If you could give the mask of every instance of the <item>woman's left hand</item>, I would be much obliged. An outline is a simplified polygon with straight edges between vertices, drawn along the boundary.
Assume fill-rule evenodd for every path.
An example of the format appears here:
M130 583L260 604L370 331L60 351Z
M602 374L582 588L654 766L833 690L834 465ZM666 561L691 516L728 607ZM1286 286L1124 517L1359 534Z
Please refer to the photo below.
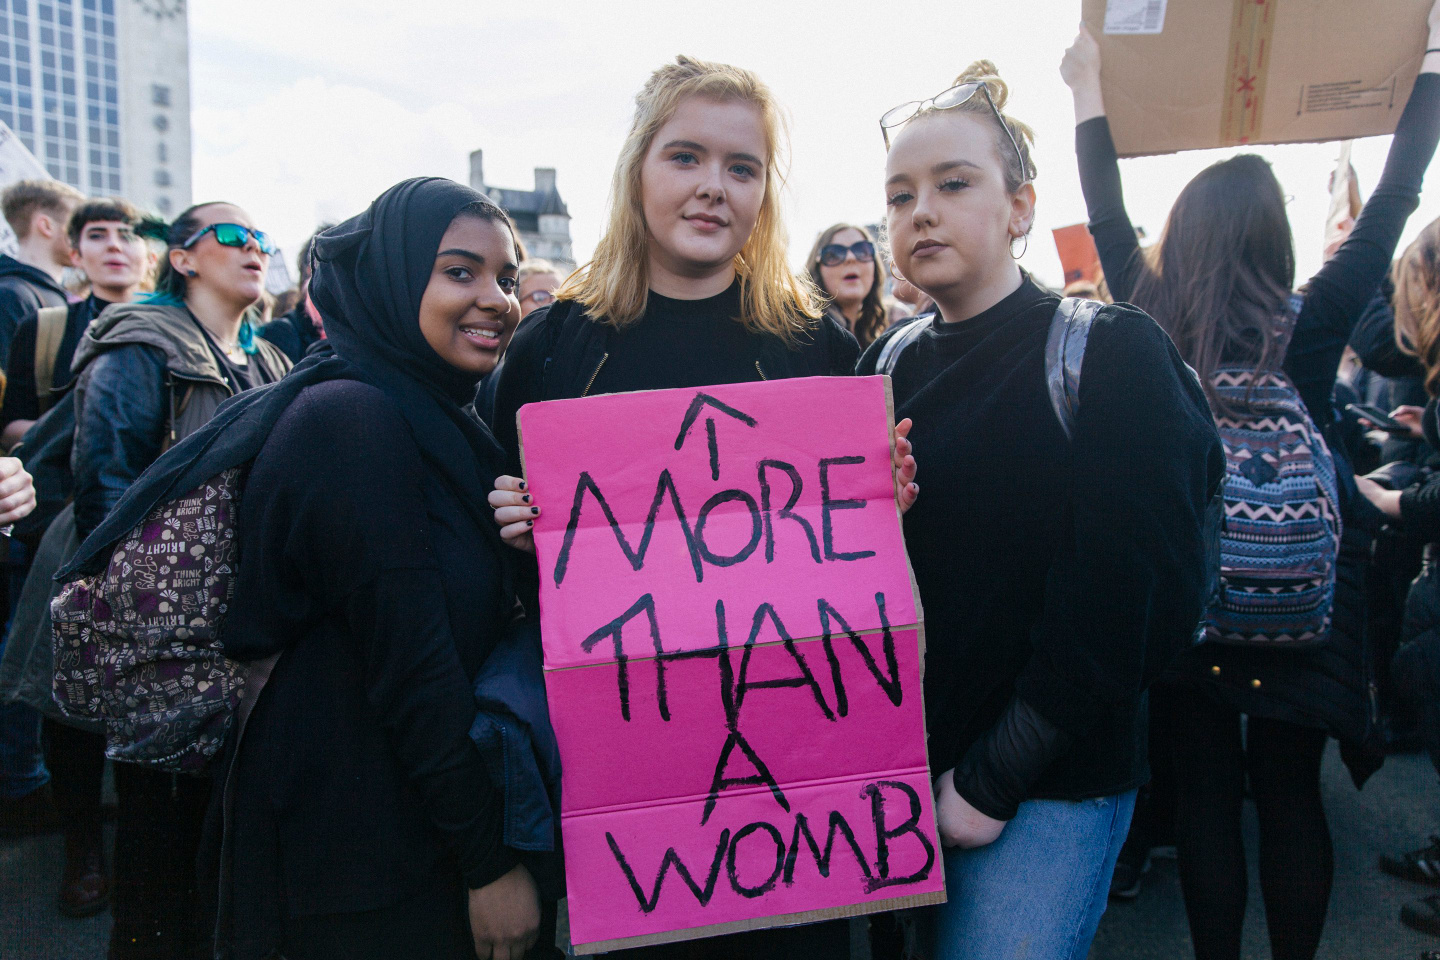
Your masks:
M917 471L917 466L908 434L913 424L908 417L895 425L893 437L893 465L895 473L897 507L902 515L915 503L919 491L918 484L914 482Z
M935 805L938 830L942 844L948 847L958 847L962 849L973 849L985 846L995 841L1003 831L1007 821L993 819L979 812L964 799L954 787L954 768L941 774L935 781Z
M1365 476L1356 476L1355 481L1359 492L1377 508L1387 516L1396 519L1401 517L1400 499L1402 491L1390 490Z

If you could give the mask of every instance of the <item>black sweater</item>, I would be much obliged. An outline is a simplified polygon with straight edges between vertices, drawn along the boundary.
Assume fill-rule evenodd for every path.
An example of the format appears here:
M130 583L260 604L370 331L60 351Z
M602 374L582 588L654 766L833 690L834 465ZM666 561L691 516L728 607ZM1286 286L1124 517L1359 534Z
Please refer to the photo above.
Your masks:
M254 462L241 504L239 597L260 601L237 603L226 629L226 653L246 661L284 651L245 731L231 790L236 931L272 924L276 916L383 909L420 892L446 873L476 889L502 875L517 861L501 844L502 814L497 793L468 734L476 713L471 685L509 618L497 549L446 487L425 466L405 421L381 390L341 379L309 387L286 409Z
M1202 394L1164 333L1147 316L1129 307L1106 307L1099 316L1087 344L1075 441L1067 442L1050 402L1043 359L1049 325L1059 300L1026 277L1019 289L989 310L957 324L934 319L899 358L892 379L896 418L910 417L922 496L904 518L906 541L927 620L925 693L932 772L957 767L957 790L989 816L1006 816L1024 796L1069 799L1113 795L1146 781L1144 686L1147 652L1158 639L1169 648L1193 631L1203 605L1201 522L1209 491L1223 468L1223 455ZM1016 749L992 749L994 739L1009 737L1014 700L1059 730L1062 736ZM892 332L868 348L856 373L872 374L882 346ZM1018 767L1030 772L1018 796L993 784L1014 781Z
M1303 399L1313 420L1325 430L1334 420L1331 397L1342 353L1354 328L1387 273L1406 220L1418 205L1423 178L1440 138L1440 74L1421 73L1399 122L1384 171L1348 240L1309 282L1283 366ZM1117 302L1129 301L1146 266L1132 224L1125 210L1117 157L1107 118L1099 117L1080 124L1075 131L1082 187L1094 236L1111 293Z

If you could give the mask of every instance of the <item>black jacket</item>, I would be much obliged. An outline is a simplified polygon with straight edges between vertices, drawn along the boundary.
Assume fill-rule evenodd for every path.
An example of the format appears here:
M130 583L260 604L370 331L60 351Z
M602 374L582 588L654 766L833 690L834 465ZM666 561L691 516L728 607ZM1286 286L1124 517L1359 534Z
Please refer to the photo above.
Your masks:
M5 396L0 411L0 427L17 420L37 420L41 413L38 391L40 385L35 382L35 366L38 331L38 313L24 318L15 332L7 371ZM69 305L65 329L56 355L50 384L44 385L57 391L68 385L71 379L71 363L81 337L87 327L109 304L92 296ZM58 392L51 400L58 399Z
M135 480L169 447L206 423L222 401L234 393L198 325L183 308L160 303L114 304L83 336L74 356L76 429L72 455L76 529L82 542L101 522ZM258 352L250 358L263 382L276 381L290 369L289 361L267 341L257 341Z
M50 275L39 269L20 262L12 257L0 255L0 366L7 365L13 337L18 326L27 317L34 316L41 308L67 305L68 299L65 290Z

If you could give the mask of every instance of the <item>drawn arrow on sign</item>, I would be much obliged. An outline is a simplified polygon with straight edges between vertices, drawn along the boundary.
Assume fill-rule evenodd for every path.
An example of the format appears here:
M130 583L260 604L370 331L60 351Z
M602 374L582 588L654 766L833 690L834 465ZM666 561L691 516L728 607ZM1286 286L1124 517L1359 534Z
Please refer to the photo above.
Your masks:
M686 412L674 445L677 451L681 450L691 428L706 405L753 428L758 424L755 418L705 393L697 393ZM708 442L710 465L713 480L719 480L719 458L715 419L713 415L706 418L706 430Z

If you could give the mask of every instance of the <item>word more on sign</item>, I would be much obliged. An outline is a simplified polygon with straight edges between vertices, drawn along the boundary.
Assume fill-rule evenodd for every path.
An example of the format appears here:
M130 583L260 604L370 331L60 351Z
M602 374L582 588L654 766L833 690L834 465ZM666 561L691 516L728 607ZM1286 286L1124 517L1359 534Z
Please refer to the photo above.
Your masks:
M535 523L547 692L564 771L562 820L571 942L593 952L940 902L945 898L925 748L921 619L894 499L889 380L874 377L805 379L611 395L526 405L519 413L527 481L545 511Z

